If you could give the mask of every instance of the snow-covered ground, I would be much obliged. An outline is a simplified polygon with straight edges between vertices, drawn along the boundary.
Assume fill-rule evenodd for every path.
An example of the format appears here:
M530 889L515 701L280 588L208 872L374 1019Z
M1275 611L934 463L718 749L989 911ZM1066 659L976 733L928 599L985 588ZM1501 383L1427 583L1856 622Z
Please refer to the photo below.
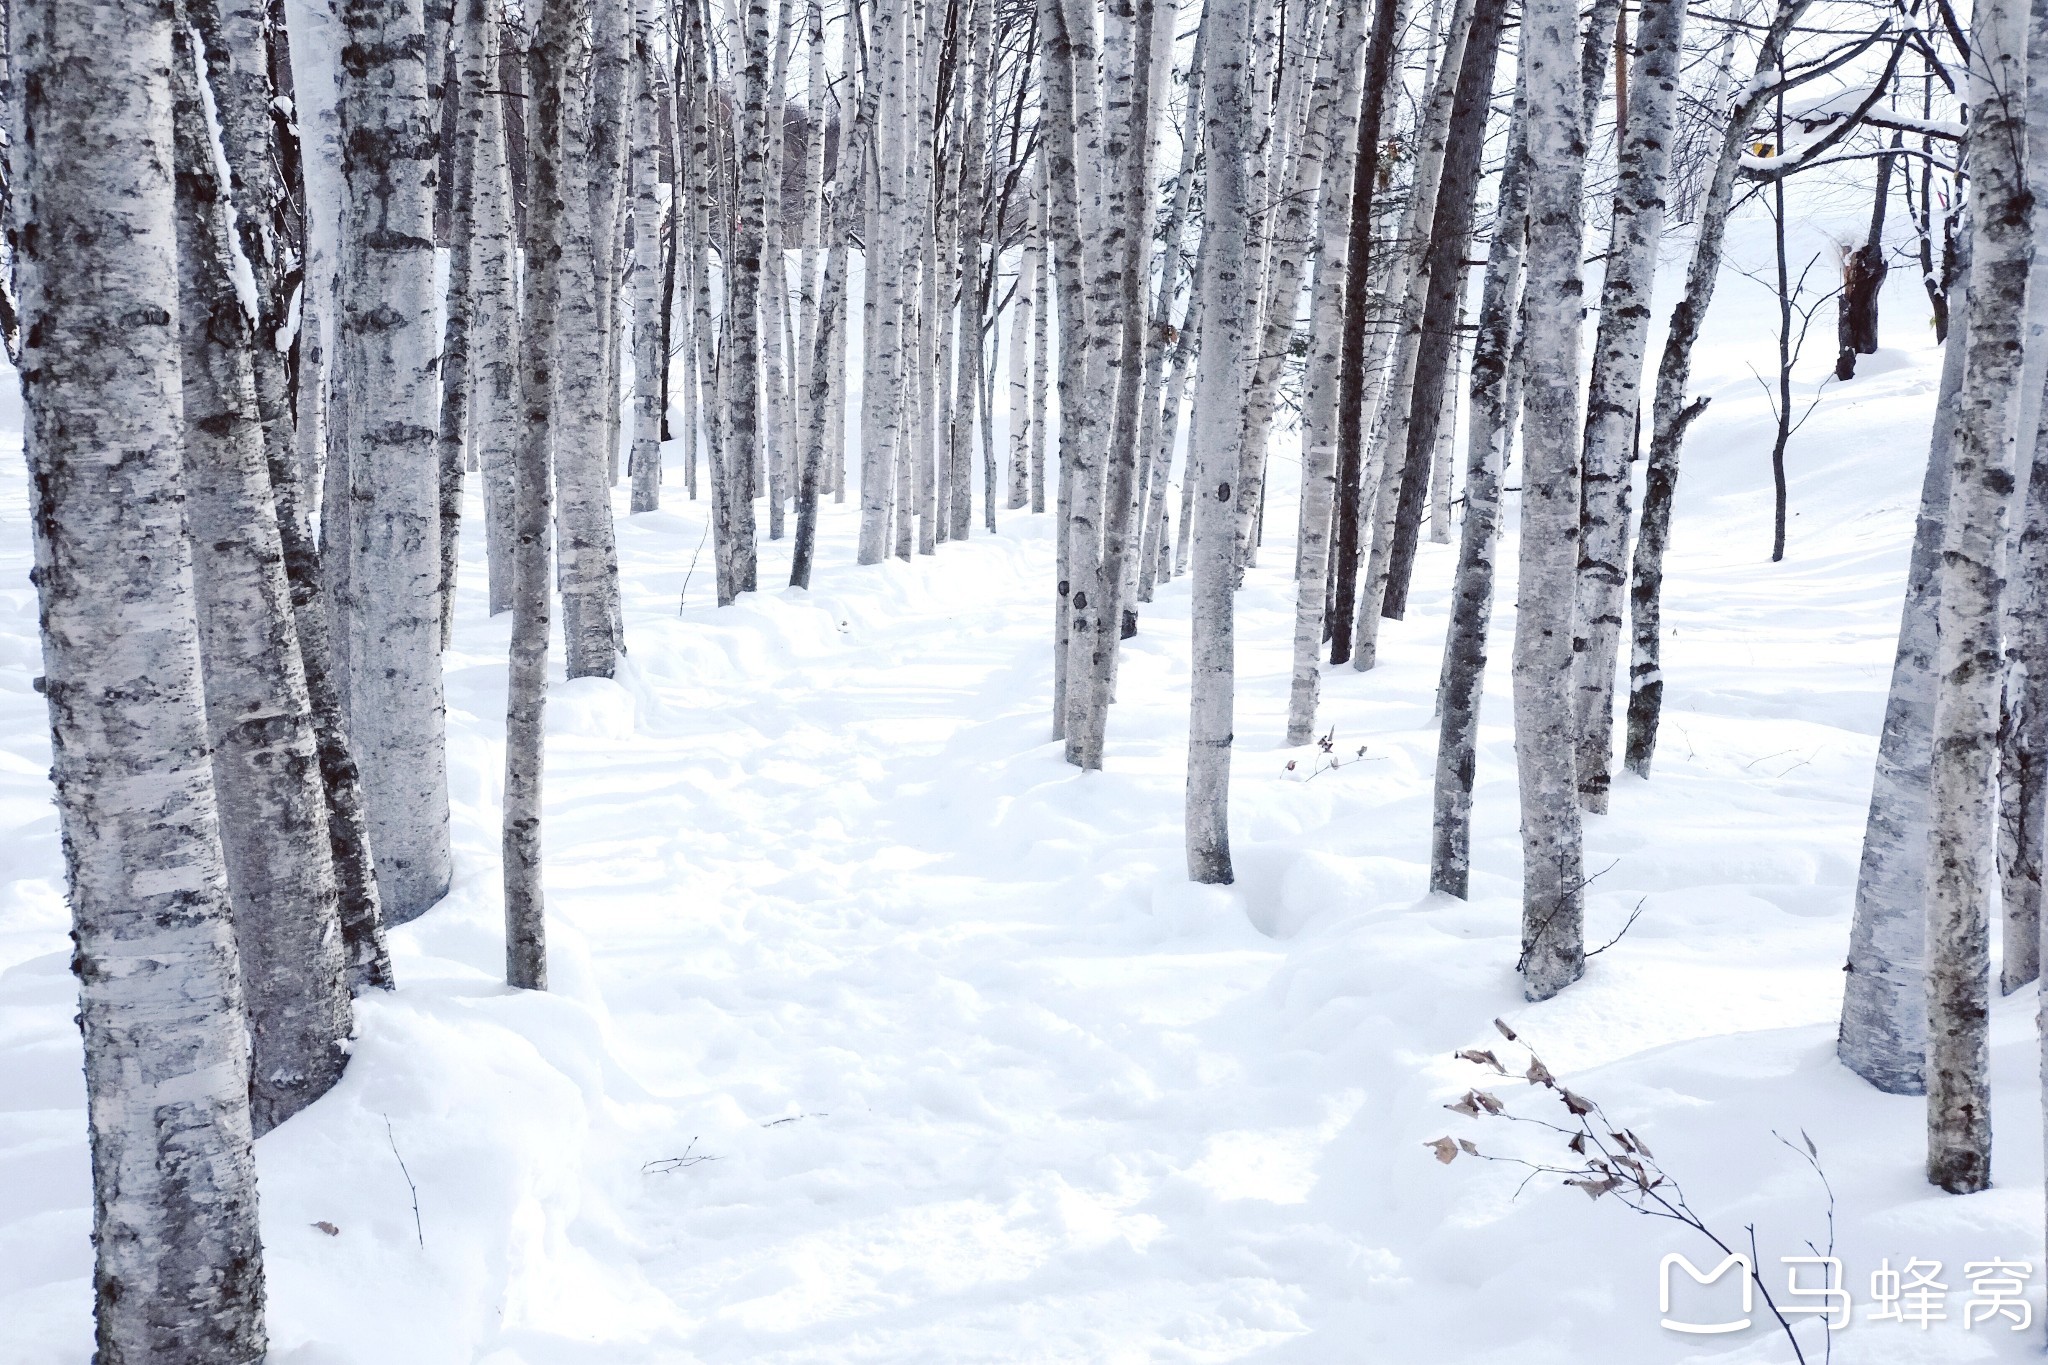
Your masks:
M1516 976L1518 845L1505 667L1513 604L1497 612L1469 905L1424 895L1435 682L1452 551L1425 545L1409 620L1387 625L1376 672L1329 671L1323 710L1341 768L1284 746L1294 464L1279 451L1271 537L1241 596L1233 888L1189 886L1180 854L1188 594L1166 587L1125 656L1105 773L1077 774L1049 741L1050 519L1005 512L1001 532L908 564L855 568L851 509L827 509L814 591L784 591L788 542L764 546L761 594L716 610L702 516L672 469L665 511L620 522L630 656L617 681L557 684L550 699L546 834L552 992L504 989L496 851L506 622L485 619L474 535L448 682L458 878L448 902L394 936L401 989L362 1002L355 1060L337 1090L257 1146L277 1365L1263 1360L1628 1365L1793 1358L1765 1315L1744 1333L1688 1337L1659 1327L1659 1258L1720 1259L1690 1232L1469 1157L1443 1167L1423 1144L1447 1132L1504 1151L1519 1140L1441 1108L1482 1077L1453 1051L1501 1045L1490 1021L1506 1018L1561 1076L1643 1137L1711 1226L1757 1246L1768 1277L1830 1235L1822 1186L1777 1135L1810 1134L1836 1196L1833 1231L1858 1319L1832 1341L1841 1362L2019 1360L2037 1355L2039 1334L1964 1322L1967 1261L2029 1261L2041 1305L2042 1147L2030 991L1995 1011L1996 1188L1958 1200L1922 1182L1922 1104L1870 1091L1831 1056L1850 897L1938 359L1909 270L1889 293L1888 341L1794 439L1791 556L1769 565L1769 411L1745 364L1769 348L1767 296L1731 275L1715 312L1695 389L1715 397L1689 444L1668 595L1667 720L1652 782L1620 781L1612 815L1588 822L1589 938L1602 943L1642 904L1635 927L1556 1001L1524 1004ZM90 1359L90 1199L79 1053L39 670L18 437L0 472L0 1360L75 1365ZM1949 1318L1928 1328L1867 1320L1871 1271L1940 1260ZM1563 1116L1551 1097L1514 1081L1493 1087L1522 1113ZM1802 375L1827 367L1825 317Z

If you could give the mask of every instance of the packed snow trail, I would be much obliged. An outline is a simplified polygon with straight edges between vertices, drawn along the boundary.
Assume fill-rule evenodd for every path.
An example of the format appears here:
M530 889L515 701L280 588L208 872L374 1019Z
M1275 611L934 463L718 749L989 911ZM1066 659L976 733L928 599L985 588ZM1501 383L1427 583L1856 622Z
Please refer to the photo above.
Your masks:
M447 665L458 881L447 902L392 937L401 989L361 1002L356 1056L338 1089L258 1144L275 1365L1244 1360L1545 1365L1790 1360L1768 1320L1730 1338L1683 1338L1658 1327L1657 1262L1667 1250L1718 1261L1687 1232L1469 1158L1441 1167L1423 1144L1446 1133L1554 1160L1562 1153L1440 1108L1486 1077L1452 1051L1502 1045L1489 1021L1509 1019L1562 1077L1643 1136L1725 1237L1754 1220L1767 1274L1827 1235L1825 1197L1804 1162L1772 1136L1811 1133L1837 1197L1835 1233L1859 1319L1833 1343L1837 1362L2032 1360L2035 1333L1961 1324L1968 1260L2040 1260L2040 1123L2028 993L1996 1009L1997 1187L1957 1200L1921 1182L1922 1105L1863 1087L1831 1057L1849 902L1929 409L1933 350L1871 356L1799 442L1792 561L1768 566L1767 414L1735 351L1721 354L1690 450L1668 592L1670 697L1654 780L1618 782L1612 815L1588 822L1589 942L1637 924L1556 1001L1525 1006L1516 979L1518 852L1505 662L1513 603L1498 611L1481 741L1472 901L1425 897L1434 689L1451 553L1425 545L1407 622L1387 623L1375 672L1326 671L1329 750L1282 748L1292 614L1291 538L1275 531L1241 595L1233 888L1190 886L1180 847L1188 650L1185 582L1167 586L1126 649L1104 773L1073 771L1049 737L1051 519L1004 512L1001 530L909 564L853 565L853 511L826 508L814 591L768 590L715 609L702 514L670 470L667 511L620 519L629 653L618 679L554 685L545 789L551 992L504 989L496 845L507 627L484 617L479 537L467 537L459 628ZM11 452L0 497L0 1359L78 1365L90 1357L90 1200L79 1058L28 563L24 478ZM1926 1330L1866 1320L1870 1272L1917 1257L1946 1263L1950 1317ZM1274 528L1292 526L1294 464L1276 447ZM1494 1077L1503 1100L1545 1118L1550 1096ZM762 583L786 571L788 542L763 546Z

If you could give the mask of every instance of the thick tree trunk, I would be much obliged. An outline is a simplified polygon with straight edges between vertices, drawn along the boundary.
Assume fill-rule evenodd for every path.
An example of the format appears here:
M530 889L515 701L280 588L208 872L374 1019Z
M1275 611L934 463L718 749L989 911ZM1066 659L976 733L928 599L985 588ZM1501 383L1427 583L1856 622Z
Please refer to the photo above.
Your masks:
M344 402L347 549L348 711L386 923L402 925L445 895L452 873L440 649L439 479L436 458L433 189L437 166L420 0L353 0L341 9L346 53L341 80L342 170L346 186L338 328Z
M1069 737L1069 758L1085 769L1101 768L1119 644L1122 634L1127 571L1139 548L1134 542L1139 446L1139 410L1144 388L1144 335L1147 321L1146 296L1153 233L1151 113L1156 72L1156 45L1172 28L1172 0L1135 0L1129 101L1126 108L1125 149L1116 170L1122 175L1120 219L1128 220L1114 244L1122 256L1121 288L1112 310L1120 331L1108 447L1107 484L1103 507L1105 520L1099 586L1103 599L1093 618L1092 681L1077 728Z
M1463 899L1469 894L1472 795L1476 776L1478 726L1488 658L1487 639L1493 605L1502 475L1514 429L1508 400L1528 224L1528 167L1526 140L1526 94L1519 78L1482 294L1472 371L1464 519L1437 697L1440 726L1434 785L1430 890Z
M888 554L894 478L902 421L899 381L904 359L903 249L898 226L906 211L906 167L911 151L906 136L912 116L907 110L905 34L910 22L904 0L875 0L872 81L863 98L876 112L864 122L873 141L874 194L863 244L865 286L861 404L861 516L857 557L860 565L878 564Z
M1995 772L2000 720L2000 617L2008 514L2015 477L2015 434L2023 338L2022 317L2032 239L2024 158L2026 6L2017 0L1978 0L1972 19L1969 213L1972 250L1964 379L1958 402L1955 455L1938 577L1937 680L1929 787L1931 823L1928 955L1928 1174L1931 1182L1953 1193L1971 1193L1990 1184L1989 1031L1989 897L1996 844Z
M2044 855L2044 821L2048 821L2048 667L2048 474L2048 433L2042 432L2043 386L2048 380L2048 255L2038 248L2038 234L2048 222L2037 202L2034 208L2037 242L2030 269L2024 325L2027 342L2020 382L2020 463L2026 467L2023 511L2015 523L2006 613L2006 719L2001 738L1999 809L2002 936L2001 993L2010 994L2038 978L2041 959L2041 908ZM2034 5L2029 11L2027 65L2027 167L2029 183L2038 186L2048 177L2048 6Z
M619 200L615 187L622 166L625 137L615 121L626 106L626 62L615 49L625 42L627 0L588 0L589 23L568 59L561 161L565 202L561 288L565 297L581 301L555 322L557 349L553 429L555 520L565 665L568 677L613 676L620 644L617 633L619 606L615 530L610 498L616 413L611 401L614 291L611 282Z
M1930 839L1929 770L1932 755L1939 561L1952 472L1968 327L1967 314L1959 316L1947 344L1908 572L1897 647L1891 675L1861 853L1837 1047L1839 1059L1879 1089L1894 1094L1924 1094L1927 1023L1925 972ZM1958 279L1968 282L1967 254Z
M251 363L253 296L238 295L254 281L231 233L228 190L215 172L215 126L188 28L175 35L171 73L176 150L185 493L214 779L251 1041L251 1123L259 1136L324 1094L341 1077L352 1022L317 746L269 481Z
M1574 676L1578 798L1584 810L1599 814L1607 810L1611 778L1615 673L1622 623L1630 466L1635 444L1656 257L1664 220L1664 193L1672 141L1687 0L1642 0L1628 121L1622 146L1588 398L1583 460L1583 521L1577 582Z
M1524 5L1521 58L1526 70L1530 243L1524 322L1527 334L1522 509L1513 675L1523 851L1522 975L1529 999L1549 999L1584 972L1582 846L1572 757L1571 653L1580 496L1578 435L1583 173L1585 150L1575 7L1567 0L1530 0Z
M1044 0L1040 7L1045 107L1051 130L1039 153L1047 157L1051 203L1051 258L1060 283L1059 457L1068 505L1059 523L1066 556L1059 583L1065 606L1062 645L1067 652L1064 727L1067 762L1090 767L1087 717L1097 709L1094 658L1101 631L1118 628L1107 616L1102 562L1105 464L1115 362L1124 224L1101 201L1120 159L1122 129L1106 134L1101 113L1093 9L1067 0ZM1110 140L1119 144L1116 154L1104 147Z
M20 139L10 150L24 331L21 369L44 673L36 685L48 702L80 999L94 1192L96 1359L103 1365L255 1365L265 1357L264 1288L249 1110L249 1047L213 785L181 472L181 399L171 91L173 7L130 0L85 6L66 0L14 0L13 75L21 82Z
M1211 15L1205 105L1207 172L1203 235L1205 340L1200 355L1188 478L1196 486L1191 619L1192 634L1191 699L1186 805L1186 848L1191 881L1225 885L1234 880L1229 841L1228 806L1234 719L1234 586L1236 574L1234 489L1237 479L1257 264L1249 257L1247 160L1256 136L1249 84L1251 14L1249 0L1219 0Z
M306 312L309 279L293 261L293 243L303 252L308 237L298 139L274 120L272 71L290 71L284 33L263 4L199 2L186 11L203 43L232 190L233 229L258 289L254 344L249 351L274 518L292 599L295 631L309 699L326 806L326 832L339 890L339 911L349 983L355 989L393 984L358 774L343 717L340 678L333 663L320 552L314 542L304 470L320 463L306 458L308 445L319 440L320 320ZM314 430L294 430L295 399L298 423Z

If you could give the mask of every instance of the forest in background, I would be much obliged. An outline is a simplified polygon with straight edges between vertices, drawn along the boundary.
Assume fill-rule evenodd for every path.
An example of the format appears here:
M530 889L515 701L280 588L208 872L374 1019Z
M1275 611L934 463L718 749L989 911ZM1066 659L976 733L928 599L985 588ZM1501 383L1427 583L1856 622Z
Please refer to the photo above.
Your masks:
M1651 778L1664 702L1663 574L1687 433L1708 404L1690 389L1694 347L1719 288L1730 216L1761 202L1773 223L1774 328L1753 363L1772 407L1773 561L1794 553L1787 458L1818 402L1794 372L1834 320L1838 384L1878 349L1878 302L1894 265L1917 271L1944 358L1856 892L1838 1052L1878 1090L1927 1096L1927 1179L1959 1195L1989 1186L1992 931L2007 994L2037 981L2048 711L2048 479L2033 478L2048 362L2031 183L2048 157L2048 16L2007 4L1745 4L1225 0L1200 8L878 0L849 8L574 0L512 12L486 1L16 3L8 11L8 342L22 375L43 650L92 1106L101 1359L259 1359L265 1330L251 1145L341 1078L361 994L399 986L385 934L438 903L454 878L444 676L466 533L481 540L489 611L509 613L501 822L506 983L547 988L542 785L549 679L614 678L627 655L615 489L641 517L677 499L707 504L708 577L721 607L762 591L763 542L791 539L789 585L812 585L823 505L857 516L853 568L932 555L1027 516L1051 519L1049 723L1074 768L1116 766L1119 663L1166 583L1187 579L1186 877L1229 885L1241 590L1279 514L1294 513L1288 742L1342 759L1318 706L1331 668L1375 669L1383 622L1405 619L1423 543L1456 544L1439 679L1429 889L1469 895L1477 747L1498 554L1513 549L1512 715L1522 858L1518 973L1528 1000L1553 998L1586 973L1587 826ZM1805 261L1788 245L1803 193L1865 196L1869 230ZM1590 1193L1655 1206L1661 1179L1628 1139L1561 1172ZM1270 498L1280 434L1300 435L1299 506ZM1683 292L1656 297L1658 261L1680 243Z

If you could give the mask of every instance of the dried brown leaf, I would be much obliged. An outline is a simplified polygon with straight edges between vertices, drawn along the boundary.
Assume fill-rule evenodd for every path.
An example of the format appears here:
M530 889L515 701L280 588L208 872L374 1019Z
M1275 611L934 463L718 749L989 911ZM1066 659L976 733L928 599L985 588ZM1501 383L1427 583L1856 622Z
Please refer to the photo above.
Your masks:
M1497 1018L1493 1021L1497 1030L1509 1041L1517 1041L1518 1034L1501 1019Z
M1491 1050L1468 1049L1455 1054L1460 1058L1476 1064L1492 1066L1499 1074L1505 1075L1508 1073L1495 1054Z
M338 1236L340 1229L333 1223L323 1220L310 1224L330 1237Z
M1433 1150L1438 1160L1445 1165L1454 1161L1459 1151L1458 1145L1450 1136L1445 1136L1423 1145Z

